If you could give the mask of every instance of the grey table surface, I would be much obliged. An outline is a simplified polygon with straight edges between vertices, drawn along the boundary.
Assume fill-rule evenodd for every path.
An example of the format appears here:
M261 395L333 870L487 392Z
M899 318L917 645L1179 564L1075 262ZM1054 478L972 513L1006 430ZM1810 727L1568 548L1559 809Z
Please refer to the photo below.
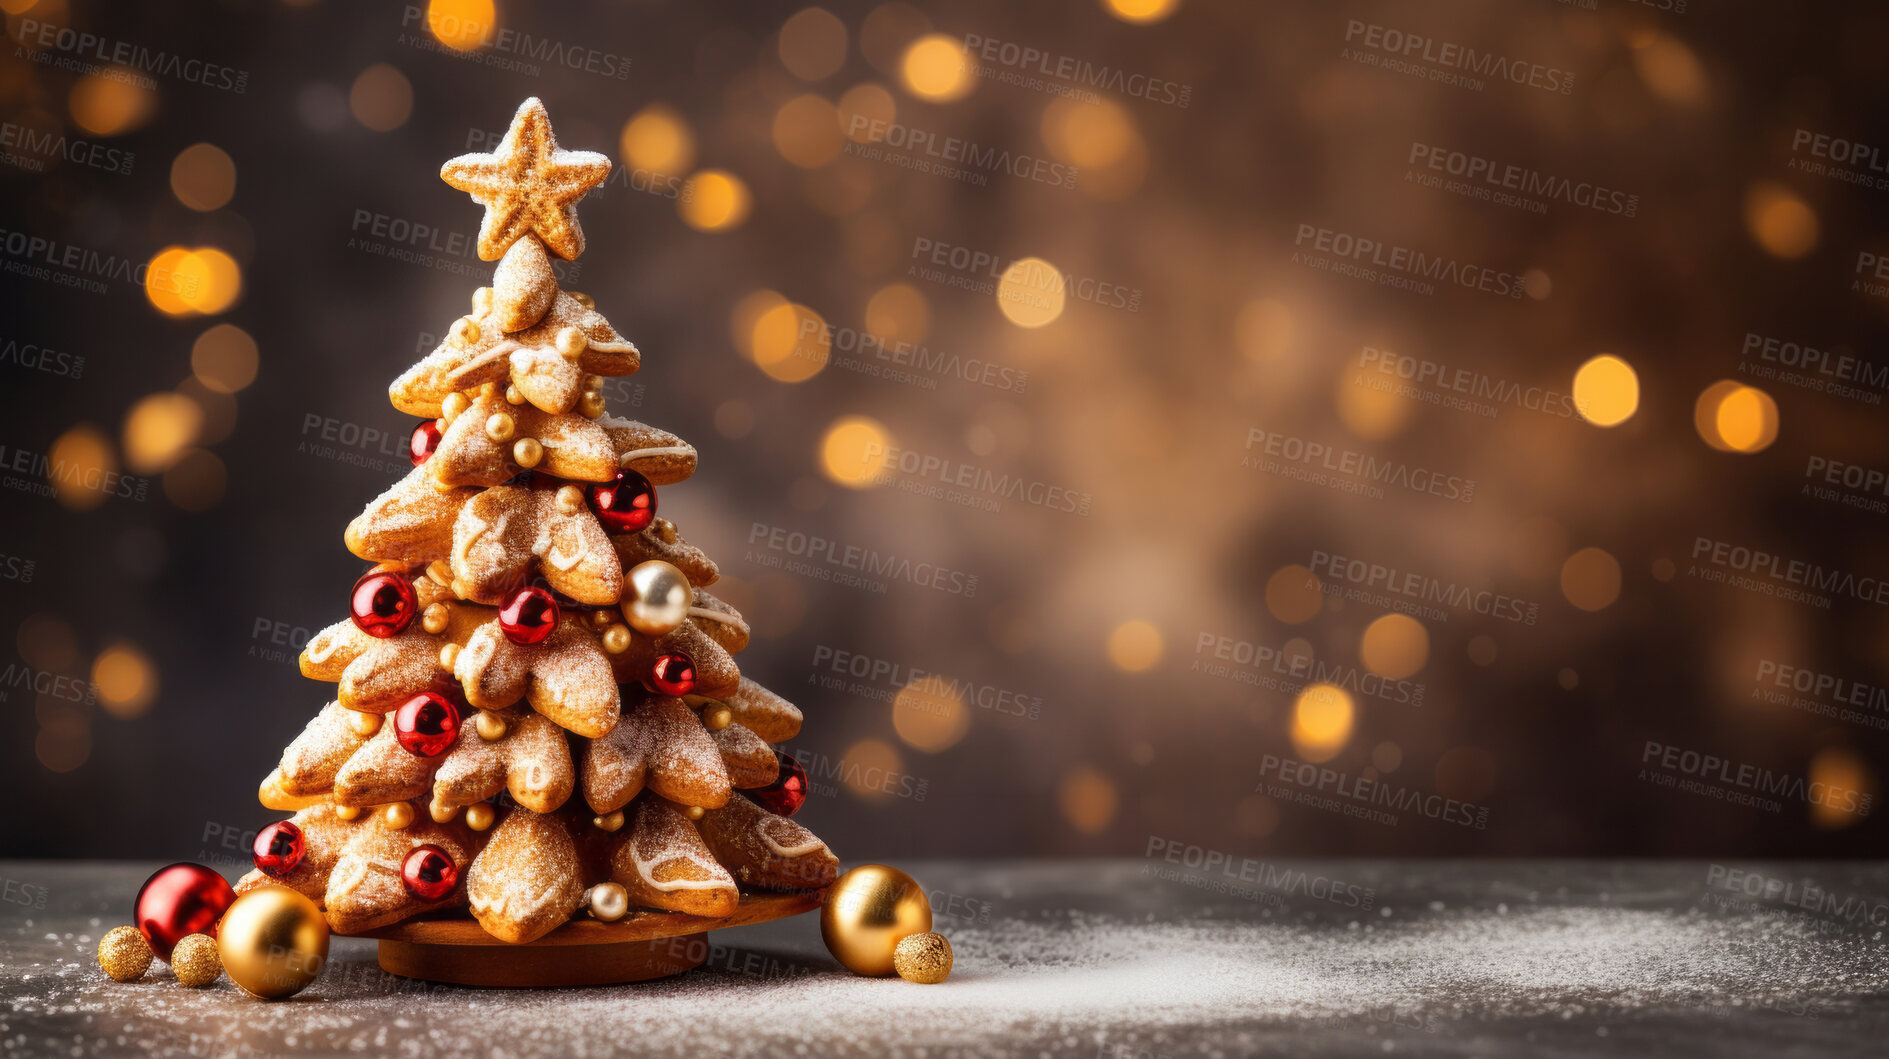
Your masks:
M603 989L487 991L409 982L378 970L371 941L337 938L324 976L295 999L270 1004L248 998L225 979L201 991L178 986L160 963L139 983L112 983L95 967L94 950L103 931L129 921L132 895L155 864L0 861L0 1050L12 1055L203 1054L566 1056L672 1053L758 1055L1062 1055L1133 1058L1174 1055L1884 1055L1889 1045L1889 974L1885 973L1889 864L1848 862L1224 860L1181 848L1175 859L902 863L932 892L935 929L951 937L958 957L952 981L936 986L853 977L826 956L814 915L716 933L707 965L673 979Z

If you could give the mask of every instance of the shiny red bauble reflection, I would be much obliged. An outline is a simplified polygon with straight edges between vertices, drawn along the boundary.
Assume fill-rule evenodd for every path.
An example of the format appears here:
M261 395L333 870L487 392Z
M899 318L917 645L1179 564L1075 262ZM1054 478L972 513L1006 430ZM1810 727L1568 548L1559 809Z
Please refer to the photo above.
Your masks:
M160 869L147 880L138 893L134 907L134 923L159 958L168 961L176 944L191 933L214 934L215 927L236 896L230 884L216 871L198 864L180 862Z
M461 723L461 711L457 704L445 696L433 691L426 691L413 696L397 710L394 719L396 740L403 749L417 757L432 758L444 753L456 741Z
M440 847L428 844L417 847L406 856L401 867L402 884L409 893L417 899L430 901L442 899L452 892L458 881L458 871L452 860Z
M417 425L410 436L409 457L412 464L417 466L425 462L438 447L442 433L436 421L429 420Z
M654 486L640 472L626 469L619 472L613 481L591 484L587 497L592 511L608 533L621 534L640 532L652 523L657 509L657 496Z
M279 878L292 872L302 862L306 849L304 836L300 826L285 820L269 824L258 832L252 847L253 860L256 868L269 876Z
M540 643L549 636L559 621L561 607L552 593L541 587L530 586L517 590L499 611L500 632L514 644L526 645Z
M417 596L410 580L401 574L378 570L367 573L356 582L351 594L351 618L361 631L378 638L389 638L403 631L411 624L418 610Z
M696 673L691 659L680 653L666 653L658 657L652 665L650 675L644 682L649 689L665 696L678 697L692 693L696 685Z
M776 749L775 754L779 763L779 774L774 782L764 787L745 790L741 792L771 813L790 818L804 805L808 794L808 782L805 768L794 758Z

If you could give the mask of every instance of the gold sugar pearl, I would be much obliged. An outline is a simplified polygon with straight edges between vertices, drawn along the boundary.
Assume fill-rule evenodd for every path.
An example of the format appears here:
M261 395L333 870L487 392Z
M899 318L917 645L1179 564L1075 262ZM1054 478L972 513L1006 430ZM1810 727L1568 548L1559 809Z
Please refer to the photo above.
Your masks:
M480 710L475 723L476 732L484 741L491 742L503 739L508 730L508 725L504 717L490 710Z
M118 926L107 932L100 941L97 951L98 963L108 976L120 982L136 980L144 975L153 960L153 954L146 939L134 926Z
M508 403L514 405L523 405L527 400L525 396L515 385L508 385L505 394L505 398Z
M439 657L439 667L450 672L456 670L456 662L461 650L461 645L454 643L448 643L441 646Z
M578 400L577 409L585 418L594 420L601 417L606 410L606 402L601 393L593 391L583 393Z
M586 293L572 291L568 292L574 300L587 309L595 309L594 299Z
M429 563L426 569L426 576L436 584L442 587L450 587L453 579L449 561L441 559Z
M585 903L592 917L603 922L613 922L621 918L628 912L629 900L627 889L620 884L612 882L604 882L591 887L585 896Z
M616 620L616 612L608 608L603 608L590 612L589 618L592 624L600 630L609 627Z
M334 810L336 817L344 821L352 821L357 819L361 813L361 808L354 806L336 806Z
M602 375L591 374L585 376L582 382L582 389L586 392L600 392L604 386L606 381Z
M458 813L460 807L445 805L436 798L430 802L428 809L430 818L436 823L444 824L452 820Z
M658 518L655 523L657 535L664 543L673 544L677 542L679 535L675 523L665 518Z
M174 948L170 962L174 976L181 985L194 988L206 986L216 981L224 973L217 941L207 934L193 933L180 940Z
M613 625L603 631L601 638L602 645L606 652L613 654L620 654L626 651L631 644L631 637L629 627L622 625Z
M625 820L624 813L620 810L608 814L595 816L592 822L594 826L606 832L613 833L619 830L624 826Z
M481 383L477 391L480 398L489 400L497 396L497 383L492 381Z
M512 439L516 432L516 422L513 416L504 412L498 412L491 415L485 423L485 433L493 442L503 443Z
M908 935L900 940L895 947L893 958L894 969L901 978L918 984L936 984L947 980L953 965L953 951L947 939L936 933L926 932Z
M566 326L558 331L555 340L556 349L563 357L574 359L581 356L588 348L589 340L582 330L574 326Z
M479 326L470 316L460 318L453 324L449 334L449 341L457 348L463 349L479 340L481 333Z
M724 704L707 711L702 715L704 724L709 730L717 731L727 728L733 721L732 710Z
M429 634L437 635L445 631L449 623L451 615L450 610L445 603L436 602L427 606L423 612L422 619L422 627Z
M536 467L544 457L544 449L542 443L535 438L525 437L517 440L513 447L513 460L520 466L528 469Z
M460 414L470 407L470 400L462 393L455 392L447 396L442 402L442 419L449 424Z
M555 503L560 513L566 515L574 515L585 506L585 500L584 491L577 486L568 484L559 488L555 496Z
M398 802L387 805L383 811L383 818L387 827L398 830L406 828L413 823L415 816L414 810L410 804L405 802Z
M383 715L374 713L354 712L349 718L350 726L355 733L363 738L370 738L378 732L384 720Z
M482 832L491 827L495 819L495 810L490 803L481 802L467 808L465 814L465 822L470 829L476 832Z
M700 821L705 815L706 810L701 806L691 805L684 808L684 815L692 821Z

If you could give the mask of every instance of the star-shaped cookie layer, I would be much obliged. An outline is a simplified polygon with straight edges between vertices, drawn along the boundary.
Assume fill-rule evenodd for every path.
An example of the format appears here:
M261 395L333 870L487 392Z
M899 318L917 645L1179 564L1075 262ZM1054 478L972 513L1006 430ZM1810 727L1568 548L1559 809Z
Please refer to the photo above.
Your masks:
M498 148L490 154L465 154L443 164L440 177L451 186L466 192L486 209L476 249L483 260L497 260L525 232L535 232L551 251L566 259L574 259L584 250L585 240L574 209L578 199L605 180L611 167L608 158L596 152L560 150L542 102L533 96L522 103Z

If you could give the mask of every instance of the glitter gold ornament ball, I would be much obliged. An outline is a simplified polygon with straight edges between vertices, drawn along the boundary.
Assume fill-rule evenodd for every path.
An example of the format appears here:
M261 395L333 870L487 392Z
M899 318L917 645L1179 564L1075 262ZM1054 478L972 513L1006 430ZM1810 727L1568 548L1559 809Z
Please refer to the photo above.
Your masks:
M289 997L309 985L320 973L326 961L330 939L329 928L316 904L303 894L283 886L268 885L241 895L223 916L217 938L222 963L230 978L249 994L268 1000Z
M97 957L100 967L113 979L119 981L133 981L144 975L153 959L153 953L146 939L134 926L118 926L107 932L98 944Z
M863 865L844 874L830 889L821 910L822 937L832 955L853 972L866 976L885 977L895 973L894 952L899 942L909 935L929 932L933 918L927 896L918 883L902 871L883 865Z
M948 939L936 933L927 932L909 935L898 942L894 954L894 968L902 979L921 984L936 984L947 980L953 965L953 951Z
M191 934L182 939L174 948L170 962L175 979L184 986L199 987L211 984L221 976L223 970L217 940L205 934Z

